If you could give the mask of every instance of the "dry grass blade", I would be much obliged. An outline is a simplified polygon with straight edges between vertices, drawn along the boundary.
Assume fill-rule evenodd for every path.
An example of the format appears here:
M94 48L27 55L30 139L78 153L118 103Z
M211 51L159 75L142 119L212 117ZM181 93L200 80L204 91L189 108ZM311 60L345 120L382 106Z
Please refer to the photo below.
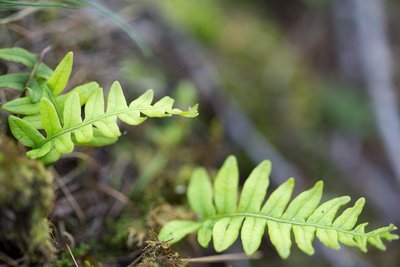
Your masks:
M78 267L79 267L79 266L73 254L71 249L67 243L66 245L68 250L70 254L75 266Z
M195 258L190 258L184 260L190 263L206 263L217 262L230 261L251 260L256 260L262 258L263 254L259 251L257 251L257 252L250 256L248 256L244 253L227 254L219 255L208 256Z

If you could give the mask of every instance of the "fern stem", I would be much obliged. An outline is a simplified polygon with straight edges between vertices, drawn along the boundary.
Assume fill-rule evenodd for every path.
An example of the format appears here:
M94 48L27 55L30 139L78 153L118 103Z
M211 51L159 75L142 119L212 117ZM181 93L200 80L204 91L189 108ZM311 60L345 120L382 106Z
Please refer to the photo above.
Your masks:
M273 221L278 223L282 223L299 226L319 228L321 229L332 230L346 234L357 236L368 236L368 237L377 235L380 233L369 234L371 233L360 233L353 231L345 230L340 228L313 223L281 219L283 218L278 218L263 214L252 213L246 212L239 212L235 213L230 213L212 216L212 217L205 218L201 221L202 223L212 219L212 221L226 218L245 217L249 217Z
M90 125L105 118L113 116L117 116L126 112L130 110L135 110L140 111L151 110L151 107L147 108L128 108L122 109L118 111L107 113L104 114L98 117L88 120L69 128L65 129L63 129L59 132L50 137L45 139L38 147L40 147L62 135L73 131L85 126ZM58 117L61 118L61 116Z

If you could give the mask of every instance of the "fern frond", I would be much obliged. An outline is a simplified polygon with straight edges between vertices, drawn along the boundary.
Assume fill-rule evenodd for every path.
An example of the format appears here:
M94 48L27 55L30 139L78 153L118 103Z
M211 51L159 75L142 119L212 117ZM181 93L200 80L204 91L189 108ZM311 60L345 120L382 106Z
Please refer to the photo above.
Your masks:
M149 117L165 117L173 115L179 115L187 117L193 117L197 115L197 107L195 106L187 111L183 111L173 107L174 100L168 97L165 97L153 104L153 91L149 90L138 98L130 103L128 107L119 82L114 82L111 88L107 100L107 108L104 112L104 105L103 90L98 87L86 101L83 117L81 113L81 102L78 92L72 92L66 98L62 108L62 114L59 115L54 104L47 98L43 96L38 105L41 121L41 125L44 129L46 136L42 135L38 130L25 120L12 115L8 118L12 134L23 144L34 149L27 153L28 157L35 159L39 158L46 163L50 163L56 160L63 154L71 152L76 144L104 145L104 139L107 139L106 143L113 143L121 134L117 122L117 118L130 125L137 125L142 123Z
M273 192L263 205L269 183L269 176L271 169L270 161L263 161L254 169L244 184L239 201L237 201L238 175L238 170L236 158L230 155L218 172L213 187L206 171L203 167L195 170L191 178L187 193L189 204L199 217L199 221L172 221L163 226L159 234L159 240L175 243L190 233L197 232L198 241L202 247L207 247L212 238L215 250L219 252L226 250L237 240L240 234L244 250L248 255L253 254L259 247L267 226L269 238L282 258L286 258L290 255L291 243L291 233L293 232L296 244L301 250L310 255L314 253L313 242L315 235L325 246L335 249L339 249L341 243L347 246L354 246L366 252L368 243L382 250L386 249L381 239L391 240L398 239L397 235L390 233L397 229L393 224L369 232L365 232L366 223L356 224L365 203L365 199L361 198L351 207L344 210L341 215L335 218L339 209L350 201L350 197L346 196L335 198L320 204L323 186L323 182L319 181L310 189L300 194L291 201L291 197L294 185L294 179L290 178Z
M81 145L101 146L114 143L121 134L117 123L118 119L130 125L139 125L149 117L165 117L175 115L187 117L194 117L198 115L197 106L190 107L186 112L173 107L174 101L171 97L165 97L153 104L153 91L149 90L128 105L119 82L113 83L108 96L105 110L103 91L96 82L91 82L75 87L67 93L61 94L67 84L71 74L73 62L73 55L70 51L53 71L48 72L46 77L34 78L31 83L32 88L28 88L28 95L8 102L2 105L2 109L14 114L9 116L9 123L12 134L24 145L33 149L27 152L27 156L33 159L39 159L47 164L51 163L59 159L62 154L71 152L76 144ZM24 49L0 49L0 58L15 61L31 67L35 64L35 57ZM9 74L11 75L0 76L0 82L18 90L25 90L24 81L28 75ZM42 69L46 70L47 66L43 65ZM82 107L85 107L82 115Z

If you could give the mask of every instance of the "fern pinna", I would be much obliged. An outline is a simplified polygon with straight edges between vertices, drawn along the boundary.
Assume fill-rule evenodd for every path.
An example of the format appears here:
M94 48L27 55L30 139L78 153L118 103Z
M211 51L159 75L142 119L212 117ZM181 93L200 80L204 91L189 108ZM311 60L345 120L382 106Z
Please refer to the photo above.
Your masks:
M294 179L290 178L273 192L262 206L269 183L269 176L271 169L270 161L263 161L253 170L244 185L238 202L238 191L239 175L236 158L230 155L218 172L213 185L205 169L201 168L195 170L191 178L187 193L189 204L199 217L199 221L181 220L170 221L162 228L159 234L159 239L163 241L177 242L190 233L197 232L197 240L201 246L207 247L212 238L216 252L221 252L230 247L237 239L240 234L244 250L248 255L253 254L260 246L266 227L271 241L282 258L286 258L290 255L291 243L291 230L299 248L306 253L312 255L314 251L312 243L315 235L326 246L335 249L339 249L339 243L349 246L355 246L366 252L368 243L382 250L386 249L381 239L391 240L398 239L397 235L390 233L397 228L392 224L369 232L365 232L366 223L355 225L365 203L364 197L357 200L353 207L348 208L339 216L335 218L339 209L350 201L350 197L346 196L334 198L319 205L322 195L323 184L320 180L310 189L300 194L290 201L294 185Z
M153 91L149 90L128 105L119 82L113 82L107 98L106 111L104 100L103 91L95 81L74 88L65 94L61 94L67 84L72 70L73 56L70 51L53 71L43 63L37 64L35 56L27 51L19 48L0 49L0 58L20 63L33 70L29 73L0 75L0 87L11 88L21 92L27 89L28 95L11 101L1 105L3 109L20 117L13 115L9 116L9 123L12 134L24 145L33 149L27 152L27 156L33 159L39 159L45 163L52 163L59 159L61 155L72 151L75 144L99 146L114 143L121 134L117 123L118 119L130 125L138 125L145 121L147 117L164 117L174 115L178 115L186 117L197 117L197 105L184 111L173 107L174 101L171 97L165 97L153 104ZM45 131L45 135L41 134L41 130ZM84 107L83 115L80 111Z

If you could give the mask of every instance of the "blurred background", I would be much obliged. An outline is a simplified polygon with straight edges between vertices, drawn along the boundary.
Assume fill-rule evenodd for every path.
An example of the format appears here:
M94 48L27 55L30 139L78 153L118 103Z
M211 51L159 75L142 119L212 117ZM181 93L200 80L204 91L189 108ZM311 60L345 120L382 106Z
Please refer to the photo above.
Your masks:
M96 266L100 261L105 266L127 266L148 236L149 229L159 230L161 225L172 219L190 217L185 198L186 186L192 169L204 165L213 174L228 154L238 155L242 181L263 158L271 160L273 168L271 180L273 188L290 177L296 177L296 193L303 191L322 178L325 182L324 199L349 194L353 200L363 196L367 199L366 209L359 222L369 221L371 229L393 223L400 226L400 117L399 112L400 2L392 0L218 0L130 0L109 1L90 1L94 6L78 8L37 8L27 6L13 9L0 2L0 47L22 47L37 53L51 45L44 59L53 69L68 51L74 51L73 77L67 88L92 80L99 82L106 91L114 80L120 81L128 99L133 99L151 87L158 97L169 95L175 98L177 105L183 108L198 102L200 115L196 119L170 118L161 120L153 119L137 127L122 126L124 134L116 145L100 148L81 147L58 162L53 171L56 175L56 201L51 217L56 234L68 235L74 255L79 262L87 261ZM194 266L369 266L400 266L400 242L389 243L386 253L372 248L366 255L356 249L342 248L339 252L325 248L315 241L316 253L312 256L305 255L294 245L291 257L285 261L281 260L266 237L261 248L264 254L263 259ZM216 254L212 249L202 250L193 237L175 247L185 258ZM70 255L61 248L57 266L71 266ZM16 72L20 67L0 62L0 73ZM226 253L242 252L240 242ZM118 23L122 17L126 23Z

